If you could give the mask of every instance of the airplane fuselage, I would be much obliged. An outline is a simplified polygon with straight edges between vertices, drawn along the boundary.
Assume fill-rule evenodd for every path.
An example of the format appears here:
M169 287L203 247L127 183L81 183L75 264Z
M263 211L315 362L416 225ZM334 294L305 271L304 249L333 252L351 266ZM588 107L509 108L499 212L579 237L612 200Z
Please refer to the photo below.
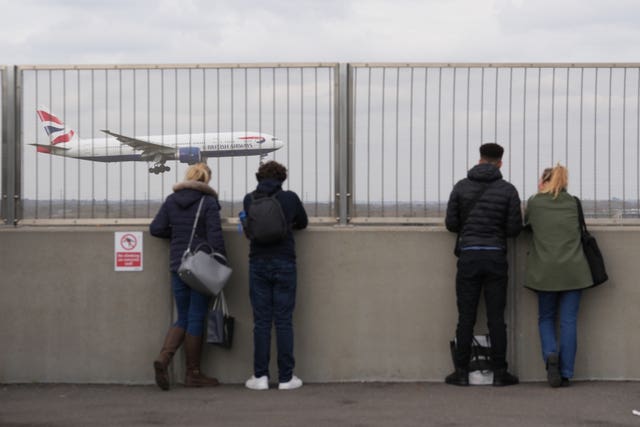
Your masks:
M224 133L161 135L135 137L136 139L167 147L167 153L162 157L166 160L180 160L180 152L197 152L202 158L217 157L263 155L281 148L284 143L271 135L252 132L228 132ZM51 153L80 159L105 162L134 161L157 161L154 154L147 154L142 150L123 144L112 136L98 137L91 139L76 139L67 144L65 152Z

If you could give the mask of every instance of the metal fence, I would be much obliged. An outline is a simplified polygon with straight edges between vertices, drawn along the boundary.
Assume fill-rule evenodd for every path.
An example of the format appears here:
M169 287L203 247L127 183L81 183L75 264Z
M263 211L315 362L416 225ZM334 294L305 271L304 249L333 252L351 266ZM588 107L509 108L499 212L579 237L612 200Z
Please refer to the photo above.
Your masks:
M145 162L102 162L48 154L51 141L35 111L42 107L57 115L64 127L93 148L107 144L109 137L104 131L143 139L156 134L162 143L179 151L179 135L231 132L269 134L283 141L284 146L265 157L284 163L290 171L285 187L300 194L311 217L330 222L419 222L443 216L450 189L477 161L479 144L495 140L506 148L502 174L517 187L524 201L535 192L540 170L559 162L569 167L571 192L582 197L588 216L606 218L640 218L640 64L351 64L318 63L312 64L240 64L81 66L17 66L10 83L16 86L14 102L3 101L3 118L11 113L17 117L16 144L3 138L2 162L3 218L12 218L6 211L14 209L14 219L33 223L45 220L115 220L125 218L150 218L183 175L188 164L168 160L169 172L153 174ZM244 194L253 189L260 156L209 158L214 174L212 185L219 191L225 217L236 217ZM8 209L6 199L15 193L17 202Z
M221 64L213 65L105 66L71 66L67 67L19 66L22 110L22 219L148 218L153 215L174 184L182 179L188 163L169 161L166 165L170 170L164 173L150 173L148 165L143 162L101 162L99 156L91 156L95 161L82 160L65 155L57 156L42 152L51 141L38 119L36 109L42 108L54 113L64 125L65 132L73 131L92 152L111 138L101 130L148 141L150 135L157 135L160 143L178 150L179 136L223 132L234 132L247 135L268 134L284 141L284 147L266 156L286 164L290 173L284 187L296 191L302 198L310 215L323 218L332 215L334 199L333 163L334 64ZM219 193L224 216L233 217L240 211L242 198L255 187L255 174L261 157L240 152L234 157L220 157L207 160L213 171L212 185Z
M570 170L570 191L582 198L590 215L597 217L638 217L640 205L640 68L637 64L352 64L354 155L353 217L409 217L442 216L452 187L479 159L478 147L483 142L497 142L506 147L502 174L516 186L524 200L537 191L537 180L542 170L559 162Z

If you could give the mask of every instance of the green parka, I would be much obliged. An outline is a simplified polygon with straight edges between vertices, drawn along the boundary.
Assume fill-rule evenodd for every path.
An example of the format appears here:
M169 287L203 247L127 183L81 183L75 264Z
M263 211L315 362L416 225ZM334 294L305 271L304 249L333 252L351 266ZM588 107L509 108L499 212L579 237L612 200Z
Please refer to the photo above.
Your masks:
M530 289L542 291L563 291L587 288L593 284L590 272L581 243L581 238L576 199L565 191L561 191L555 199L552 194L540 193L533 196L528 200L525 216L525 224L529 226L532 233L527 260L526 282L525 286Z

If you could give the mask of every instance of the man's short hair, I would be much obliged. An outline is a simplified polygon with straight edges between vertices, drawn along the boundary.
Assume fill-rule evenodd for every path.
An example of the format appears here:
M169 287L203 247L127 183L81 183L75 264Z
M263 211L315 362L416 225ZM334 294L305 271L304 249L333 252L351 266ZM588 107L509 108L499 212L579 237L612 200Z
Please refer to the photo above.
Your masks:
M479 149L481 158L486 161L492 162L496 162L501 161L504 151L503 147L496 143L486 143L481 145Z
M281 164L275 161L268 161L260 166L256 175L256 179L259 181L270 178L283 182L287 179L287 169Z

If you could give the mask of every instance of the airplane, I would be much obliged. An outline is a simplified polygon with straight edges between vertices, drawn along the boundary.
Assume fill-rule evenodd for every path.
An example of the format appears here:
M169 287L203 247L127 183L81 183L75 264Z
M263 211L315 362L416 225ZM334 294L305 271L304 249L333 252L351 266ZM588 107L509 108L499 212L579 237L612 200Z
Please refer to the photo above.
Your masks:
M65 126L61 119L41 106L36 112L43 127L49 138L49 144L28 144L36 147L38 153L69 157L86 160L106 162L143 161L155 163L149 169L149 173L159 174L171 170L165 163L170 160L176 160L182 163L192 164L203 161L210 157L252 156L259 155L262 161L268 153L278 150L284 145L281 140L269 134L250 131L208 133L172 134L149 136L126 136L107 129L100 131L106 134L107 138L80 139L75 131Z

